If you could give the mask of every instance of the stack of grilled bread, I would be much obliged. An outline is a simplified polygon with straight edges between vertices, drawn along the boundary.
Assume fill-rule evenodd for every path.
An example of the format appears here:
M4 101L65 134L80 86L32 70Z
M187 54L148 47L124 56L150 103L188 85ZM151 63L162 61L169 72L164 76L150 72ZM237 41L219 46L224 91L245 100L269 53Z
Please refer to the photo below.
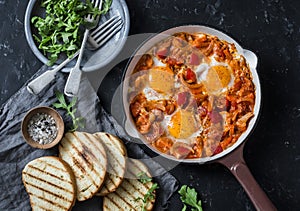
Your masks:
M93 134L82 132L67 132L61 141L59 147L59 157L47 156L35 159L26 165L22 173L22 178L25 188L29 195L32 210L71 210L76 200L83 201L95 196L103 196L103 210L152 210L155 198L153 197L145 203L144 198L153 184L151 181L144 183L139 180L138 174L142 172L151 178L151 176L147 168L142 162L127 158L126 149L122 141L117 137L107 133L100 132ZM151 196L155 196L154 191Z

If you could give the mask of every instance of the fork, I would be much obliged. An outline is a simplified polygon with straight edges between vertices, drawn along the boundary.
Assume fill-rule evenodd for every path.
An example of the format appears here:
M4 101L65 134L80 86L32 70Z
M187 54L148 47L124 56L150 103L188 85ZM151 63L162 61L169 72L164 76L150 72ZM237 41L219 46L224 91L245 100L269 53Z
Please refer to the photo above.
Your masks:
M99 15L96 16L89 14L84 18L88 25L85 30L83 39L79 53L77 61L75 65L71 70L69 74L69 76L66 83L64 91L65 95L72 97L76 95L77 95L80 83L82 72L80 66L84 49L89 35L90 30L96 27L99 21ZM101 10L102 6L102 0L91 0L91 2L96 9L97 7L100 11Z
M112 36L113 35L121 29L123 25L123 21L120 15L114 15L113 17L108 20L100 26L96 28L96 29L92 31L88 39L90 45L91 44L92 45L91 50L96 50L94 49L98 48L108 41ZM105 31L103 30L106 29ZM102 32L104 33L99 33Z
M93 30L92 30L88 39L88 41L91 45L90 51L91 50L95 50L102 46L106 42L115 34L121 29L123 25L123 21L120 16L116 15L111 18ZM38 95L50 82L54 80L56 73L59 71L79 54L79 50L70 58L68 58L56 67L54 69L48 70L27 84L27 89L30 93ZM102 38L105 33L106 37L104 39L100 39Z

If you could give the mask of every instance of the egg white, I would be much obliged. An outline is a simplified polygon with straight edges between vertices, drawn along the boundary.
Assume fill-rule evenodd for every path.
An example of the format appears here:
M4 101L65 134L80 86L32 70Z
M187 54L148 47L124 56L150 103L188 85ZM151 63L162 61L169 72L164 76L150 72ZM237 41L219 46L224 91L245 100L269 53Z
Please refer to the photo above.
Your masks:
M163 94L159 93L150 87L148 86L146 86L143 90L143 94L145 95L146 99L150 101L153 100L157 101L158 100L166 100L170 99L171 95L172 94Z
M166 67L166 64L162 62L157 58L155 56L151 57L153 58L154 66L159 66Z

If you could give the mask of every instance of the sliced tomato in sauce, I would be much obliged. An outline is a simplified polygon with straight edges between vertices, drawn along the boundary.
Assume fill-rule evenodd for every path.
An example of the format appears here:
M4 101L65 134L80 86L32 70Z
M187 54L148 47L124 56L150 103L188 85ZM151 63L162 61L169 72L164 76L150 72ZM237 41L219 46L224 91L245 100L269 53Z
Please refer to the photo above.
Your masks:
M197 81L196 75L194 71L193 72L190 68L186 68L185 71L185 78L188 83L193 83Z
M156 54L157 54L157 56L161 59L165 59L167 57L168 53L169 53L167 48L163 48L163 49L158 50Z
M193 65L199 65L200 63L200 59L198 55L194 53L193 52L190 56L190 64Z
M189 92L180 92L179 94L178 92L177 98L177 102L178 106L183 107L185 107L187 105L189 96Z
M223 119L222 115L217 111L211 111L210 113L209 111L209 116L210 118L212 123L214 124L221 123Z

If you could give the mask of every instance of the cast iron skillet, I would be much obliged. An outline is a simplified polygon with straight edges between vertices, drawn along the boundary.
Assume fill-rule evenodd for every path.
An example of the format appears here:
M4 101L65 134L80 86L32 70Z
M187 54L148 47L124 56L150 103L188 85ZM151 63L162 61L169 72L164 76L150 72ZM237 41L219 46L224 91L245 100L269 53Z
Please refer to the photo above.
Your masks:
M128 134L133 137L142 140L143 143L153 151L162 156L172 160L187 163L194 163L203 164L209 162L215 162L220 163L227 167L237 179L243 187L257 210L276 210L275 207L253 177L246 164L243 157L243 151L246 140L250 133L253 129L258 119L261 105L261 90L259 78L256 70L257 62L257 57L253 52L243 49L237 42L227 35L215 29L209 27L198 25L186 25L169 29L161 33L154 36L144 43L136 52L128 64L125 74L123 84L123 104L126 117L125 125L125 129ZM201 32L217 36L217 37L230 43L234 43L237 49L238 53L244 56L249 64L252 73L253 79L256 89L256 94L254 112L254 116L249 123L247 130L242 134L235 144L222 152L211 157L192 159L187 159L179 160L172 156L167 155L160 152L149 144L141 134L136 129L129 110L129 104L127 98L129 84L128 83L133 70L142 55L156 43L177 32Z

